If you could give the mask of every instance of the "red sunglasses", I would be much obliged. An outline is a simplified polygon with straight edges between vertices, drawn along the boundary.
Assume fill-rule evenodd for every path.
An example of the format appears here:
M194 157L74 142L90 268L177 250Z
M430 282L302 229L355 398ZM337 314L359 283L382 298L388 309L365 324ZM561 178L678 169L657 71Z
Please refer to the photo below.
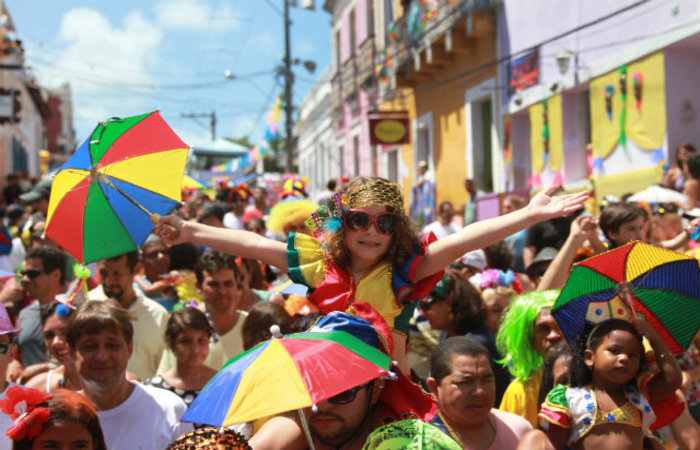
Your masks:
M357 232L366 231L373 223L380 233L388 235L395 233L397 227L398 219L397 213L387 212L380 213L375 216L370 216L366 211L355 209L350 209L344 213L344 222L346 229Z

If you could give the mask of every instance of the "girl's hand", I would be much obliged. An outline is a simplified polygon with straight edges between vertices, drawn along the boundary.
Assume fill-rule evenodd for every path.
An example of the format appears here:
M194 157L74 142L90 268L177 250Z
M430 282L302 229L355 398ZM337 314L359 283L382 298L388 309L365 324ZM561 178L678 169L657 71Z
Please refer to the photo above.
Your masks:
M657 333L655 331L647 321L642 319L636 319L631 322L639 334L646 337L651 340L658 337Z
M572 194L567 194L550 198L549 194L556 188L550 187L534 196L527 207L532 217L539 222L571 213L581 208L583 203L588 197L588 192L584 191Z
M187 222L183 219L175 215L166 215L158 218L153 230L153 233L158 235L162 239L165 244L169 246L184 242L187 242L183 232L184 225Z

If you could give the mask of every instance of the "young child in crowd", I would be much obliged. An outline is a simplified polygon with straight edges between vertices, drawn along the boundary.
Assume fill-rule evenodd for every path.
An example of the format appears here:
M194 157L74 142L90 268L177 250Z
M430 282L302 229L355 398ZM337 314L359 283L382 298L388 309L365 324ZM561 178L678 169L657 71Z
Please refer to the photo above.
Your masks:
M159 219L154 231L169 243L189 241L245 257L254 258L290 273L292 280L310 287L308 296L324 314L334 311L347 311L370 321L382 336L389 353L398 361L402 373L409 374L409 368L405 355L405 333L417 299L426 295L441 277L442 269L470 250L487 246L535 223L578 210L587 196L585 192L550 198L547 191L536 195L527 207L506 215L473 224L439 241L431 235L419 237L404 209L403 195L399 186L381 178L359 177L348 183L345 193L334 198L328 205L311 215L316 237L291 232L287 244L267 239L256 234L240 230L217 229L193 222L187 222L176 216L167 216Z
M557 449L564 449L567 445L574 449L591 448L629 448L642 449L645 435L650 426L669 422L676 417L657 418L656 413L673 414L676 389L681 386L681 372L675 359L665 344L647 322L638 319L633 323L615 319L597 324L589 333L583 334L574 342L570 374L570 387L559 385L551 390L538 416L549 423L547 434L550 442ZM654 352L659 372L654 374L642 371L644 364L644 350L642 344L642 334L649 339ZM656 408L663 401L665 406Z
M7 391L7 398L0 400L0 408L15 422L5 433L13 440L13 450L54 449L64 448L94 450L107 450L97 413L86 397L74 391L60 389L48 395L36 389L14 386Z
M634 203L621 202L608 204L601 212L598 224L610 244L609 248L613 249L635 240L647 241L647 230L649 226L649 214L645 209ZM687 244L693 229L700 224L700 220L695 219L684 226L675 237L656 243L661 247L674 250L678 249Z

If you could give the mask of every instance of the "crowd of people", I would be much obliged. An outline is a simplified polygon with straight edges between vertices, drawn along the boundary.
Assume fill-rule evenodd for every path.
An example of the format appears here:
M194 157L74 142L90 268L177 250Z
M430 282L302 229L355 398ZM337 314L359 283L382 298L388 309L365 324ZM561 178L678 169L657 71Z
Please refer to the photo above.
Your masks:
M419 211L406 209L402 187L383 179L366 177L329 182L325 190L312 198L304 179L289 175L277 186L220 184L216 190L184 192L184 206L159 220L141 248L83 266L44 235L51 180L20 187L16 176L8 177L1 210L8 245L0 249L0 268L18 274L1 281L0 306L0 415L0 448L166 449L195 448L317 449L408 448L417 436L440 449L700 448L700 337L677 358L647 322L614 320L589 325L575 341L567 342L551 311L574 263L637 240L680 252L692 251L696 244L690 237L700 221L682 212L696 205L646 204L612 200L595 216L581 209L588 193L567 193L561 188L546 190L529 199L511 195L503 197L500 217L475 220L476 185L470 180L464 185L470 196L462 206L446 202L434 206L413 196L441 188L425 180L411 196ZM344 330L391 357L394 373L352 387L305 410L303 421L295 411L230 426L180 420L210 380L233 358L271 338L276 326L283 335L330 328ZM690 148L679 161L681 175L672 171L663 182L688 194L696 159Z

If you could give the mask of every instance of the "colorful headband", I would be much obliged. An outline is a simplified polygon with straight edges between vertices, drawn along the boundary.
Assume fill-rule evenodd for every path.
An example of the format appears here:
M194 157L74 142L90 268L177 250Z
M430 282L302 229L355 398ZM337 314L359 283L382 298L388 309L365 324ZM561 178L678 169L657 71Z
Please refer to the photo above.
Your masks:
M44 424L49 420L51 412L44 406L37 407L38 404L44 403L51 399L53 395L48 395L38 390L31 388L26 388L16 385L11 387L7 390L5 399L0 400L0 408L4 413L10 416L14 423L4 434L14 441L20 441L26 439L30 439L38 435L42 430Z
M354 188L349 194L349 205L354 208L357 207L365 207L371 205L378 205L390 207L394 213L404 214L404 206L403 197L399 185L390 182L384 179L378 178Z
M512 270L505 272L498 269L488 269L474 276L475 284L481 289L504 287L510 287L517 293L521 293L521 289L520 280L517 278Z
M317 232L334 233L342 226L344 214L347 209L347 197L335 193L328 201L327 206L322 206L312 213L305 223L307 227L315 233Z

